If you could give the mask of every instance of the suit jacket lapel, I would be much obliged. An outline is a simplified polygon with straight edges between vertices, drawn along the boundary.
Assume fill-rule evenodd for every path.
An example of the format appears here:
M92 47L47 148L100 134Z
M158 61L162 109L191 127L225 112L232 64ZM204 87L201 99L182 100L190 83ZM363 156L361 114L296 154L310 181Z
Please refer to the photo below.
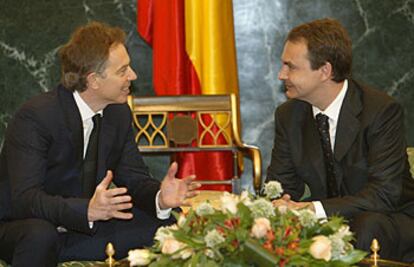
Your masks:
M108 166L106 166L106 160L111 150L111 148L115 139L116 131L115 133L116 126L112 125L116 122L116 118L112 118L111 113L104 109L101 128L99 138L98 159L97 184L105 177Z
M64 116L66 127L68 131L70 141L75 153L78 162L81 163L83 159L83 127L81 118L79 110L73 97L73 93L68 90L60 85L57 89Z
M319 134L317 129L315 120L313 116L312 109L310 104L307 104L304 120L304 154L310 158L304 160L310 160L316 171L321 181L321 183L326 191L326 172L324 162L323 154L321 146Z
M343 102L339 116L338 121L335 140L334 156L337 163L341 161L346 154L353 143L360 129L360 123L357 117L362 109L361 97L358 91L357 86L352 80L349 80L349 85L348 90ZM337 168L337 175L336 177L338 185L341 185L343 177L342 172L339 172L341 168Z
M340 162L349 149L357 135L359 131L360 125L359 119L357 117L362 110L362 106L361 99L354 82L350 79L348 90L343 102L339 116L338 121L336 134L335 141L335 146L334 153L336 161Z

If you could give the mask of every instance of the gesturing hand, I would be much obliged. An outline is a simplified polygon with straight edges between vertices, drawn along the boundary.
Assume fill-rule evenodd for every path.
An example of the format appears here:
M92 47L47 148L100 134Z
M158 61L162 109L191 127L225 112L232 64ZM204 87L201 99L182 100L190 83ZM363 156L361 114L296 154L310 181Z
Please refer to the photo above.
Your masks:
M112 218L123 219L130 219L134 216L129 212L122 212L124 210L132 208L131 197L128 195L124 195L128 192L126 188L116 188L108 189L113 177L112 171L107 171L106 175L99 185L97 186L94 194L89 203L88 208L88 221L92 222L100 220L108 220Z
M178 168L178 164L175 162L171 164L171 165L161 185L161 191L159 197L159 204L161 209L173 208L181 206L189 206L190 204L187 200L197 195L199 191L194 191L202 185L194 181L196 175L192 175L178 180L175 176L177 172Z

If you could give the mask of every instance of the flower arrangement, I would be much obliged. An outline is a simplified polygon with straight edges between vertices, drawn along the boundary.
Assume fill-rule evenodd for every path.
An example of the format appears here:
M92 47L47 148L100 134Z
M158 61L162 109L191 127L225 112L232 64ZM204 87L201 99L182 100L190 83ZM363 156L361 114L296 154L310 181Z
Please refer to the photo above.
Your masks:
M155 245L148 249L140 249L129 251L130 266L148 266L152 267L165 266L299 266L351 266L364 258L365 252L354 249L350 242L353 237L342 217L332 217L327 220L317 219L314 213L308 209L298 210L292 210L284 206L275 208L270 200L281 196L282 190L279 182L270 182L265 185L264 192L266 196L256 198L244 192L239 196L225 193L221 199L221 205L219 209L214 208L208 201L201 204L195 209L190 209L187 213L175 214L177 218L177 223L171 226L159 228L155 236Z

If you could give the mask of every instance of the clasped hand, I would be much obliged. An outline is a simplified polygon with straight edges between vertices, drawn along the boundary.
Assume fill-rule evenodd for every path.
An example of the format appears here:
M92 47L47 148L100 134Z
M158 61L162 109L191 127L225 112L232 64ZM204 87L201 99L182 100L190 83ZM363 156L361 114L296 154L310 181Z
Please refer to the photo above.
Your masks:
M272 201L273 206L276 207L285 206L290 209L300 209L307 208L312 210L313 212L314 210L314 205L310 202L298 202L291 200L291 198L289 194L285 194L280 198Z
M106 175L99 185L97 186L94 194L89 203L88 210L88 221L108 220L114 218L127 220L132 219L133 215L130 211L125 211L132 208L132 198L127 193L127 188L123 187L115 188L109 188L113 178L113 174L112 171L107 171ZM181 206L187 206L191 204L187 200L197 195L199 191L195 191L202 185L194 181L196 175L192 175L178 180L175 176L179 167L175 161L170 167L164 179L161 184L161 189L158 200L159 207L162 209L173 208Z

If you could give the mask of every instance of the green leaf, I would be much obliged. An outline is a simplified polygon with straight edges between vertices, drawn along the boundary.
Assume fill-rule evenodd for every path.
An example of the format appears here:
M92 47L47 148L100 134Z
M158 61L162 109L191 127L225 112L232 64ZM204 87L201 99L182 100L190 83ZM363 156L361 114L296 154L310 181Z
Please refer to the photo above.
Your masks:
M271 267L276 266L277 263L278 265L278 260L275 256L265 249L257 242L252 239L249 239L245 242L243 251L241 252L241 256L243 257L245 261L251 264L254 264L261 267Z
M219 264L212 260L209 260L203 264L203 266L208 267L220 267L220 266Z
M361 261L368 253L364 251L358 250L352 250L351 252L346 255L342 257L341 256L341 261L350 265Z

